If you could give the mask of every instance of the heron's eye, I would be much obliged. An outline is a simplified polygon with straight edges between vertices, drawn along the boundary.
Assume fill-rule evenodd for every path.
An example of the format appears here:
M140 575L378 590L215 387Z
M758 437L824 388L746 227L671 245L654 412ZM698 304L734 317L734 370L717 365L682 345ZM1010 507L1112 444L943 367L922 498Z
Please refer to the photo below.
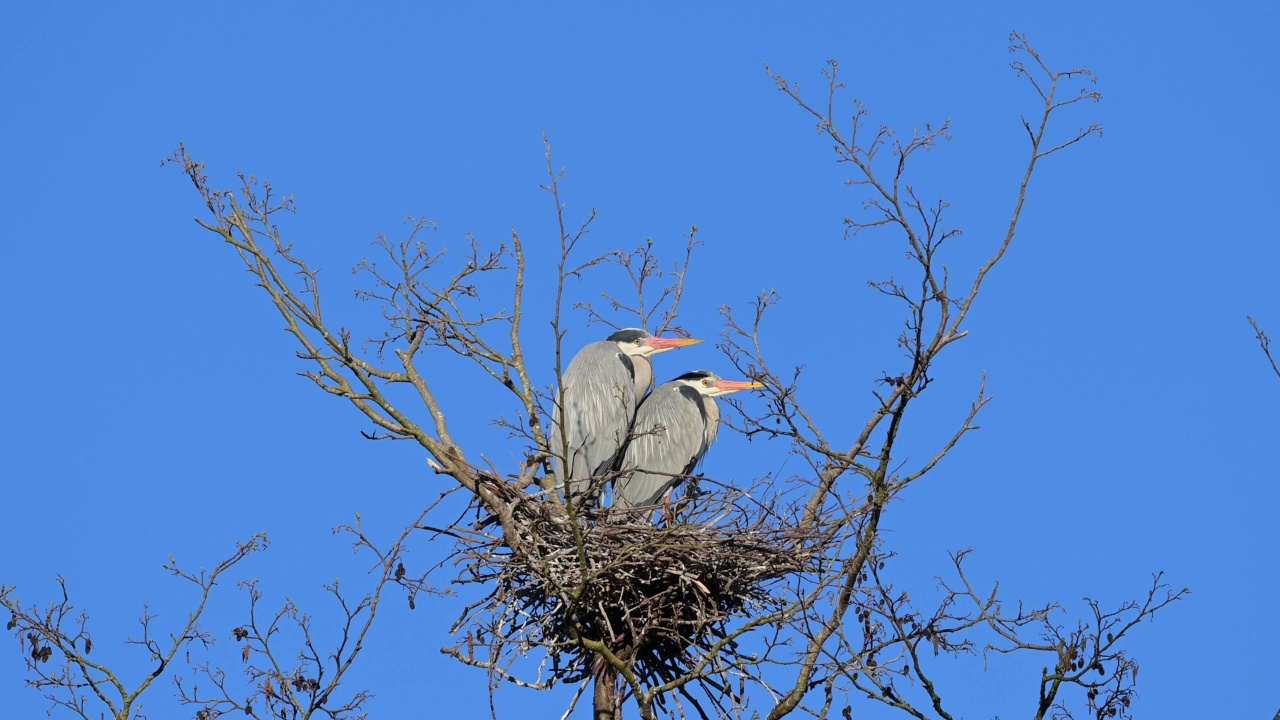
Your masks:
M710 382L709 379L704 379L701 383L705 386L710 386Z

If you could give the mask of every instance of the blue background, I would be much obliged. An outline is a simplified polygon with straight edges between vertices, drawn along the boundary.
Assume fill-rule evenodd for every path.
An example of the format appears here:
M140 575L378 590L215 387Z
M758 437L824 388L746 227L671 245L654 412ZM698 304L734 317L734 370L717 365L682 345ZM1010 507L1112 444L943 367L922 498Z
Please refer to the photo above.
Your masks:
M1194 594L1133 634L1142 717L1269 717L1279 706L1275 511L1279 387L1244 318L1251 314L1280 337L1275 223L1280 4L1257 0L1225 3L911 4L528 6L509 4L443 8L231 3L116 8L86 3L9 4L0 13L0 267L3 508L0 577L30 603L53 598L58 573L92 617L96 651L140 679L151 668L120 645L147 602L164 630L184 619L192 594L159 568L171 553L185 566L212 565L255 531L268 530L274 544L232 574L260 580L270 605L292 596L322 621L333 614L318 588L338 576L358 594L368 564L329 530L358 512L385 537L445 488L412 446L362 441L360 416L306 382L282 324L228 249L190 220L203 210L187 180L159 163L182 140L223 187L241 170L296 196L299 210L282 228L323 276L332 318L376 335L376 309L353 300L355 266L378 231L400 237L405 215L427 215L441 224L432 244L460 251L467 232L494 246L520 230L532 253L530 351L543 384L552 382L547 319L555 231L540 134L550 135L571 219L600 210L589 241L599 251L637 246L648 237L673 260L691 224L702 238L680 320L697 337L715 338L724 303L743 311L760 289L776 289L784 300L764 325L774 367L806 366L801 396L836 440L851 440L871 407L875 379L899 366L899 310L865 286L901 268L903 247L887 232L843 240L841 223L863 200L807 117L772 87L763 63L820 96L823 61L832 57L872 120L904 132L952 118L954 140L917 161L916 187L952 202L951 222L965 231L946 262L966 278L1006 227L1026 149L1018 114L1036 112L1033 95L1008 68L1007 33L1022 30L1053 66L1093 68L1105 99L1061 116L1060 133L1101 121L1106 134L1049 159L1034 180L1018 238L983 290L964 340L944 355L933 386L906 428L905 461L921 462L962 418L984 372L993 402L954 454L891 510L889 539L903 583L927 593L951 550L973 546L972 573L1013 599L1115 602L1141 593L1156 570ZM484 675L440 657L458 601L426 600L412 613L393 595L350 684L371 689L374 717L488 716ZM939 685L965 717L1025 716L1033 710L1039 668L976 658L951 665ZM509 468L522 450L487 422L513 405L488 379L443 358L431 371L457 375L441 397L461 444ZM725 432L703 469L726 480L802 470L779 443L750 442ZM22 685L17 647L0 654L0 695L11 717L42 717L46 703ZM497 709L506 716L559 716L569 695L501 689ZM244 597L225 585L208 620L233 671L238 665L228 633L243 615ZM727 364L710 343L659 358L658 377ZM144 702L153 717L184 717L162 682ZM573 315L570 349L601 334ZM446 548L418 546L422 565Z

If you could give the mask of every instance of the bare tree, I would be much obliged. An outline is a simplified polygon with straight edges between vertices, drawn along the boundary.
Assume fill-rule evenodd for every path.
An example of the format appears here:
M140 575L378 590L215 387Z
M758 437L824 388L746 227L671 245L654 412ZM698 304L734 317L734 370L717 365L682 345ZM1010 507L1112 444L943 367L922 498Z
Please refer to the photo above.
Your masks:
M969 278L956 278L942 262L943 246L960 232L947 224L945 201L926 202L909 179L913 158L949 137L949 123L904 137L870 124L868 110L854 99L848 118L834 60L827 68L825 92L816 101L770 70L778 88L810 117L867 196L862 214L846 220L847 234L878 231L905 245L910 276L869 283L903 311L902 365L871 389L875 405L849 446L836 446L806 408L802 371L772 366L762 322L779 296L763 292L745 315L725 306L721 350L738 371L762 383L763 413L734 402L728 425L749 436L773 439L804 460L805 474L759 478L747 488L690 477L673 521L656 528L562 502L549 460L565 451L550 445L548 424L564 420L553 399L562 371L569 281L614 265L631 279L636 299L608 296L601 308L577 302L589 320L674 330L697 234L691 230L680 259L667 266L647 242L635 251L584 256L580 246L596 214L575 223L566 216L561 180L547 145L548 185L558 226L557 286L550 313L555 346L555 378L535 378L524 354L526 253L519 233L493 250L471 240L456 262L428 242L433 223L417 219L403 240L377 239L384 259L356 266L370 281L361 297L381 304L385 326L363 342L325 320L318 275L282 236L274 216L295 206L265 183L244 175L234 190L219 189L181 145L171 159L191 180L209 212L196 222L232 247L287 325L313 384L353 405L372 426L365 437L415 442L425 451L431 468L470 503L463 517L442 517L433 505L382 552L353 525L357 545L377 556L374 591L352 606L332 587L346 614L341 645L327 656L314 645L304 616L293 606L262 616L250 585L250 619L232 634L242 644L252 693L247 701L223 669L204 664L194 670L214 688L211 696L180 680L181 696L207 718L235 710L256 717L358 717L365 694L336 694L344 669L354 661L385 586L403 584L410 599L430 589L426 572L410 578L400 558L413 537L453 542L454 583L479 587L479 599L461 609L446 656L488 673L491 690L508 683L535 690L572 685L566 718L590 689L596 720L620 718L626 706L640 717L850 717L855 699L895 708L915 718L950 718L967 712L948 703L941 676L949 659L974 653L1045 657L1038 687L1028 689L1026 713L1036 718L1128 717L1138 668L1121 643L1132 629L1188 592L1171 590L1158 573L1140 599L1110 608L1089 600L1084 618L1066 621L1056 601L1028 607L973 584L964 569L968 551L957 551L937 581L942 599L924 608L907 591L919 578L892 579L893 555L881 526L885 512L935 469L969 431L988 400L983 383L957 425L925 461L906 467L898 452L902 424L931 383L946 349L959 340L985 281L1013 242L1032 176L1042 161L1102 131L1096 124L1060 136L1050 121L1076 105L1101 100L1088 69L1053 70L1019 33L1012 36L1013 68L1040 100L1023 122L1029 141L1025 169L1014 184L1009 227ZM441 353L459 355L508 391L508 403L493 410L523 450L523 461L501 468L457 442L428 360ZM289 621L300 626L304 640L295 661L273 646L278 628ZM417 407L400 402L399 385L411 391Z

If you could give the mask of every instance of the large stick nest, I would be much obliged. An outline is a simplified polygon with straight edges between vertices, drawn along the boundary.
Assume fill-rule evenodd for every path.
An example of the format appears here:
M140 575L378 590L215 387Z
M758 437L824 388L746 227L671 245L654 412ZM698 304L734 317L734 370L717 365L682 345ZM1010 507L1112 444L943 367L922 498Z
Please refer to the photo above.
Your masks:
M593 653L585 649L584 642L598 641L630 665L645 686L652 687L683 675L698 657L713 656L712 670L737 653L737 643L726 639L733 619L758 615L785 604L787 584L781 579L810 571L825 547L821 540L757 506L736 505L726 499L704 495L681 521L668 527L656 527L631 517L610 517L606 510L591 517L568 517L560 507L525 495L511 503L506 537L460 541L458 562L463 566L458 583L483 584L492 591L465 610L453 632L466 631L466 645L446 652L466 662L486 667L518 683L579 682L594 672ZM546 655L536 679L517 680L514 662L541 647ZM475 646L488 647L488 660L475 657Z

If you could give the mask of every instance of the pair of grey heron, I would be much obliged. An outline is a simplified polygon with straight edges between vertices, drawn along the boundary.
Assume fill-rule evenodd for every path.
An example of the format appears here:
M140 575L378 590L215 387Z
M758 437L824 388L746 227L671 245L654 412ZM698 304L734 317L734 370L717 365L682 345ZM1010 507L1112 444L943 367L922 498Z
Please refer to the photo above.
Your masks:
M706 370L688 372L653 389L652 355L702 342L696 339L656 337L642 329L629 328L614 333L604 340L589 344L576 354L563 374L553 413L552 453L558 480L563 484L566 500L576 506L597 504L607 478L616 474L612 498L613 509L637 511L632 514L649 518L651 509L696 468L717 436L720 413L715 397L763 386L755 381L728 381Z

